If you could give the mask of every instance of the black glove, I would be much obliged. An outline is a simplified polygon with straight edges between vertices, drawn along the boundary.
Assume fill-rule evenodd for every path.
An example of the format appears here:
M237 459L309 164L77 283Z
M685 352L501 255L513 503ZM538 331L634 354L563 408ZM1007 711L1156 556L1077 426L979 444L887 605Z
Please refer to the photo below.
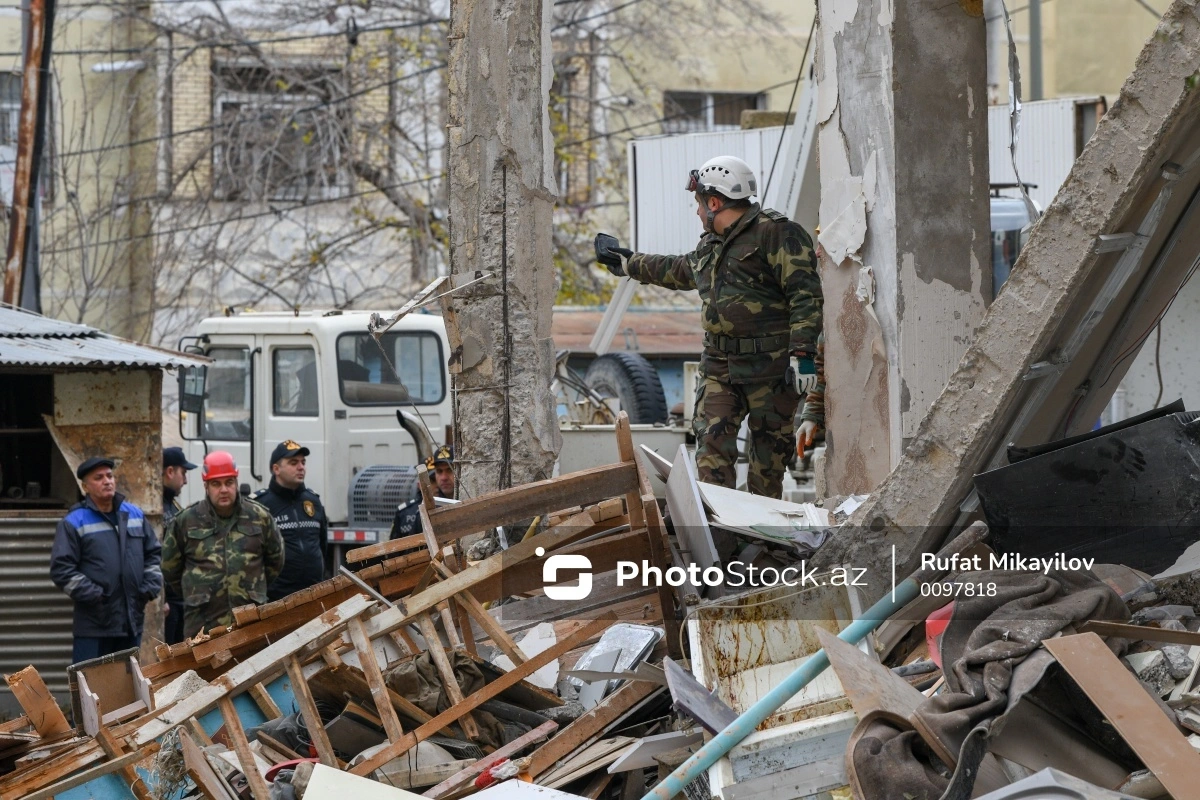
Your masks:
M633 251L619 246L619 240L615 237L604 233L600 233L595 237L594 246L597 261L615 276L622 277L626 275L621 258L621 256L628 258L633 255Z

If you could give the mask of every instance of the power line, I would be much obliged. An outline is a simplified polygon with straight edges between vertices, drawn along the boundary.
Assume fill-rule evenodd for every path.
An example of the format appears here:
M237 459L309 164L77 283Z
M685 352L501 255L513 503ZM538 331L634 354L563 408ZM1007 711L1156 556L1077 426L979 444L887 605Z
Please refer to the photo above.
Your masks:
M623 9L641 2L643 0L629 0L625 3L611 8L598 13L577 19L568 21L555 26L550 30L552 32L572 27L588 21L607 16Z
M252 220L270 216L282 217L285 213L331 203L342 202L406 187L430 182L440 179L438 175L381 187L376 187L359 192L300 203L286 208L271 208L265 211L216 220L126 237L121 237L99 242L60 248L42 250L42 255L49 255L103 247L199 230L206 228Z
M346 30L253 40L240 40L225 42L213 42L195 43L195 47L207 49L233 48L310 40L323 38L346 37ZM52 56L109 55L133 55L155 51L166 51L154 44L139 48L98 48L74 50L54 50ZM356 30L358 34L398 30L448 23L448 18L429 18L423 20L391 24L384 24ZM18 57L23 54L19 51L0 52L0 57ZM186 46L177 49L188 49Z

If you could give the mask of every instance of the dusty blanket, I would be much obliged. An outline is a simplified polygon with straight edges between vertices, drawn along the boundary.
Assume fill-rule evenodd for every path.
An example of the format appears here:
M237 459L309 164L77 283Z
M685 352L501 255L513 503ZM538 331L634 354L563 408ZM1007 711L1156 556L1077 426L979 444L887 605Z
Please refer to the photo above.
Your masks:
M385 682L389 688L408 699L432 717L450 708L451 704L431 655L427 651L401 661L390 668L385 675ZM455 651L449 654L452 668L463 696L467 696L483 688L487 682L482 672L472 659L463 653ZM505 726L491 714L477 709L471 713L480 730L483 739L478 743L496 747L504 745L511 737Z
M1090 619L1123 621L1129 619L1129 611L1119 597L1089 571L1037 573L1008 571L986 571L960 576L957 581L996 586L994 596L959 597L941 643L947 689L926 701L916 712L926 728L958 751L958 768L953 773L932 755L917 734L878 720L861 723L847 755L848 766L857 778L856 796L862 800L937 800L969 799L992 725L1015 703L1015 693L1030 690L1050 660L1043 657L1030 659L1042 642L1075 623ZM1014 670L1027 660L1039 662L1036 677L1022 679L1020 689L1013 688Z

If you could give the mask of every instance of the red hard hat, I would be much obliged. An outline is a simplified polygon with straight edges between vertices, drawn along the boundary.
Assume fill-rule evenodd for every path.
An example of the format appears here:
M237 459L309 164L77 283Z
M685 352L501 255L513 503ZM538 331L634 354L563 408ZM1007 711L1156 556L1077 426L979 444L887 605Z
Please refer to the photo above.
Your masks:
M226 451L213 451L204 458L202 479L206 482L210 480L239 476L238 469L232 454Z

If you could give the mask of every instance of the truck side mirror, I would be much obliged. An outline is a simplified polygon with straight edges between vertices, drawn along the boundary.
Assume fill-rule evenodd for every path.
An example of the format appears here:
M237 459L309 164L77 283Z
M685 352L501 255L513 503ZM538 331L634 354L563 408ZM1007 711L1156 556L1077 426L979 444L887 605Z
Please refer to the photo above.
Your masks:
M179 388L179 404L181 412L195 413L202 413L205 394L206 376L207 366L202 366L182 367L178 375Z

